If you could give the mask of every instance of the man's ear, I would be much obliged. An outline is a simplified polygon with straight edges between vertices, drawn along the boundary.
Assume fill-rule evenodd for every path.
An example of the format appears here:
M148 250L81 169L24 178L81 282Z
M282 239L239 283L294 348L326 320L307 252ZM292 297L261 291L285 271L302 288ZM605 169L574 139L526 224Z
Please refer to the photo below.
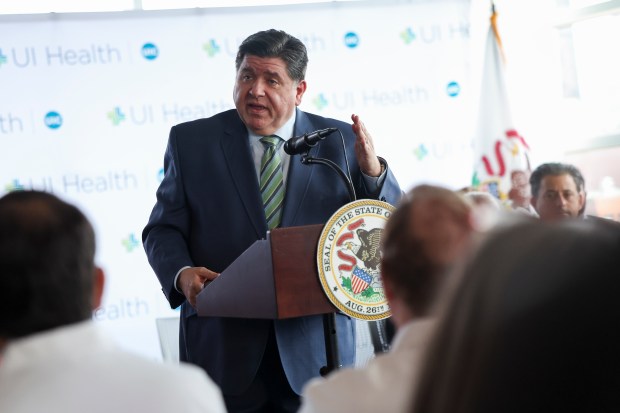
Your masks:
M95 267L94 274L93 273L94 278L92 295L92 306L93 311L100 307L105 283L105 276L103 270L99 267Z
M530 199L530 203L533 208L536 212L538 212L536 206L537 201L537 197L532 195Z
M296 96L295 98L296 106L298 106L301 104L302 98L306 90L307 86L306 81L302 80L297 84L296 89Z
M587 193L584 191L579 191L579 199L580 203L579 208L579 214L582 215L584 214L585 210L586 201L587 197Z

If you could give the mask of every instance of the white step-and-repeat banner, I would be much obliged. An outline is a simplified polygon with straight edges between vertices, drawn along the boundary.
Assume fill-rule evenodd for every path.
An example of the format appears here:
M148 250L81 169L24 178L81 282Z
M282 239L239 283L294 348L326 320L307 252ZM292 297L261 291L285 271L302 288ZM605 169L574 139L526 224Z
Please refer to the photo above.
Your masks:
M108 276L104 305L93 316L126 347L153 358L161 358L155 319L179 314L169 308L145 256L139 237L155 201L155 192L163 173L163 156L169 129L174 124L211 115L233 107L232 92L235 77L234 58L239 43L251 33L270 28L282 29L303 40L309 51L308 87L301 109L348 121L352 112L360 115L374 137L378 153L387 159L404 189L421 182L440 183L456 189L469 184L472 171L471 131L473 117L469 73L469 2L465 0L432 1L336 3L290 6L92 14L57 14L34 16L3 16L0 23L0 193L31 188L52 192L82 208L95 226L98 239L97 260Z

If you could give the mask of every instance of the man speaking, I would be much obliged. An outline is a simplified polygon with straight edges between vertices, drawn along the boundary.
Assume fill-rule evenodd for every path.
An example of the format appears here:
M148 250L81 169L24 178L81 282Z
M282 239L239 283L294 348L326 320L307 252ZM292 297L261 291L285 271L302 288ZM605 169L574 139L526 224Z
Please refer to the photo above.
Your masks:
M182 360L202 366L221 388L229 412L293 412L297 410L302 386L327 363L321 315L279 320L197 317L195 307L196 296L206 282L214 279L247 248L273 228L325 223L336 210L350 200L347 187L333 170L319 165L302 165L299 154L289 156L284 151L284 143L291 138L327 128L336 128L343 136L347 147L344 152L337 132L308 146L310 156L331 160L345 171L349 169L357 197L378 199L394 204L401 197L401 190L386 162L375 154L372 139L357 115L352 115L353 125L297 110L307 87L305 76L308 59L304 43L284 32L271 29L253 34L241 43L236 58L236 78L233 94L236 108L211 117L177 125L171 129L164 160L165 177L157 191L157 200L143 234L143 242L150 262L172 307L181 305L180 352ZM336 318L341 363L349 366L355 360L354 323L345 315L337 313Z

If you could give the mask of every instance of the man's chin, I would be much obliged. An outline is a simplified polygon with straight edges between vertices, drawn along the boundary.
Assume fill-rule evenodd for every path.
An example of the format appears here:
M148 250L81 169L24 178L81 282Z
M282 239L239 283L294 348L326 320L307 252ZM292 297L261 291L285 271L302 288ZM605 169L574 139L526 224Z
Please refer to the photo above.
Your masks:
M559 221L567 219L572 218L572 215L568 212L555 212L557 213L549 214L541 216L541 219L548 221Z
M270 134L266 123L256 118L250 118L246 125L251 131L259 135L268 135Z
M560 220L574 218L573 214L567 211L562 211L557 214L555 218L556 220Z

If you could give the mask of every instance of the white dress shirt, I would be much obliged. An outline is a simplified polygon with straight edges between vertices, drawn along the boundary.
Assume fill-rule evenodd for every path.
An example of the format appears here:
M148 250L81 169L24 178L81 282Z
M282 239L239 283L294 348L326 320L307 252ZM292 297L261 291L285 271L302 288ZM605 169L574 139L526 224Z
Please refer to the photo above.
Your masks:
M307 383L302 392L302 405L298 413L335 413L339 412L372 413L398 413L407 411L412 399L416 376L420 366L421 356L434 326L434 320L424 319L411 322L399 329L395 337L392 349L370 361L365 368L347 368L335 371L326 378L316 378Z
M13 413L43 412L48 413L121 413L125 412L174 413L190 412L213 413L222 413L226 411L220 391L202 370L194 366L165 364L149 360L120 349L108 338L101 333L92 320L21 338L8 343L0 363L0 412Z

